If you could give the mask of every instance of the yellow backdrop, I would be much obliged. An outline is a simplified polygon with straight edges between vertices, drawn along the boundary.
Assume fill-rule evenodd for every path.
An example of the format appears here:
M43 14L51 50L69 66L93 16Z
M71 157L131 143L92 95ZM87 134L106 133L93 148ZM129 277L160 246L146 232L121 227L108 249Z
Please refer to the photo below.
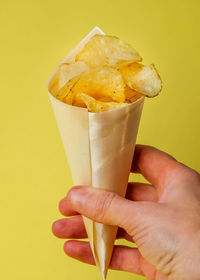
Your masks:
M62 248L64 241L56 239L51 232L51 225L54 220L61 217L57 209L57 204L71 186L72 181L46 88L46 82L51 71L64 56L97 24L107 34L116 35L130 43L142 54L145 63L155 63L163 79L163 90L158 98L146 100L137 142L153 145L170 153L179 160L198 170L200 166L199 151L199 115L200 93L199 89L200 41L199 36L200 16L200 5L198 0L170 0L166 1L146 0L104 0L98 1L90 0L80 1L58 0L34 0L30 1L20 0L1 1L0 17L1 41L0 63L1 127L0 148L1 146L0 167L1 193L0 200L1 223L0 238L0 278L6 280L19 280L92 279L101 279L96 268L80 263L65 256ZM110 271L107 279L144 279L129 273ZM143 180L137 176L136 179Z

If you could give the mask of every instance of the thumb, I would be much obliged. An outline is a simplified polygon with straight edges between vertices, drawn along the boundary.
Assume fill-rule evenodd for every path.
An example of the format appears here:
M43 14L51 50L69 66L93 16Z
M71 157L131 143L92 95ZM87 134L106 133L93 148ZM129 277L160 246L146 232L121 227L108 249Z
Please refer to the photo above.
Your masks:
M157 203L149 202L135 202L121 197L114 193L94 188L87 186L77 186L72 188L69 192L67 196L67 204L71 206L73 210L74 210L91 219L97 222L109 225L114 225L119 226L123 228L132 236L134 236L134 231L146 220L153 214Z

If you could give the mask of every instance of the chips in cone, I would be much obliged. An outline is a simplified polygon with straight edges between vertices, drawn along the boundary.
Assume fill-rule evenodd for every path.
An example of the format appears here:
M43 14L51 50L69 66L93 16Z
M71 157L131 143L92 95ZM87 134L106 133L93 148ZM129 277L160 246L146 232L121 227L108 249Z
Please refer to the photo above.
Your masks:
M154 66L144 66L138 63L143 59L130 45L115 37L106 35L96 26L63 60L55 70L50 78L48 86L49 94L70 168L75 185L86 185L114 192L121 196L125 196L135 145L145 95L150 96L158 94L161 83L160 79ZM109 265L116 236L117 226L104 225L83 217L86 229L96 264L105 280Z

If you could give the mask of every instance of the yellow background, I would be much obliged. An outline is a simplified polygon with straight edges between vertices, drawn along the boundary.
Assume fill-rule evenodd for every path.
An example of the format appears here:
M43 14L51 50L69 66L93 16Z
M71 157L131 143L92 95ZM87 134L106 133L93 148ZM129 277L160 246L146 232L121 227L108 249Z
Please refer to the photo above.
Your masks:
M1 1L0 18L0 96L1 131L0 144L0 176L1 184L0 207L1 218L0 241L0 278L6 280L30 280L81 279L85 280L100 279L96 268L80 263L65 256L62 249L64 241L56 239L51 232L51 223L56 219L61 217L57 209L58 202L72 185L72 181L46 88L46 82L50 73L60 60L97 24L107 34L116 35L133 45L142 55L145 63L155 63L163 79L163 90L158 98L146 100L137 142L153 145L170 153L179 160L196 169L200 169L199 148L199 115L200 93L199 89L200 75L200 41L199 37L200 17L200 5L198 0L170 0L166 1L146 0L106 0L96 1L92 0L78 1L56 0L8 1ZM129 273L110 271L107 280L136 279L144 279Z

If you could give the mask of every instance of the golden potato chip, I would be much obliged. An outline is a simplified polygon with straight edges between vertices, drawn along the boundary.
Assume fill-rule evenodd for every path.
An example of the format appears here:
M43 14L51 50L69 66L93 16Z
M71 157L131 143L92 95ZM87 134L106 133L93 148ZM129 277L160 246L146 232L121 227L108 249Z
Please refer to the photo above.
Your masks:
M58 82L54 85L53 95L60 100L63 101L64 98L66 98L74 84L76 83L81 73L85 72L89 70L89 66L85 64L86 63L79 61L81 62L77 62L69 64L67 63L60 65L60 67L56 75L57 77ZM66 102L69 104L71 103Z
M113 102L113 99L110 97L106 96L106 98L104 95L103 97L99 97L98 100L98 101L107 102Z
M87 108L86 103L85 103L83 95L86 95L83 93L79 93L73 96L73 101L72 105L74 106L83 107Z
M126 104L133 103L144 95L151 97L156 96L160 91L162 87L162 83L158 73L154 65L146 66L138 62L142 60L139 54L128 44L114 36L104 35L94 35L85 45L81 51L76 55L75 62L69 63L64 63L60 65L50 84L51 92L56 98L70 105L82 107L87 107L90 112L98 112L106 110Z
M132 89L127 86L126 86L124 91L125 97L125 102L130 103L131 103L142 97L143 95Z
M117 70L111 67L107 66L102 66L104 67L96 68L92 69L86 73L83 73L80 77L77 83L73 86L72 91L75 94L82 93L82 92L97 99L105 97L117 102L124 102L125 98L124 93L124 86L125 86L121 73Z
M125 82L130 88L135 90L145 95L146 96L151 97L156 96L160 92L162 87L162 83L160 78L154 65L153 64L148 66L143 65L138 63L132 63L130 64L125 66L120 69L120 73L121 72Z
M132 48L132 46L126 43L118 38L114 36L104 35L94 35L88 42L76 57L76 61L82 61L88 64L89 66L94 67L106 65L116 67L120 64L124 62L137 62L142 60L142 59L138 52Z
M75 98L76 100L74 104L76 106L84 107L82 105L82 103L86 104L87 107L89 112L99 113L97 112L99 112L108 110L127 105L126 103L108 102L102 102L97 100L90 96L83 93L78 93Z
M77 62L69 64L70 63L65 63L60 66L59 73L59 88L61 88L69 81L73 78L80 75L80 74L89 70L89 66L83 62L82 61L78 61L80 62Z
M56 98L69 104L72 104L70 100L72 99L72 93L69 97L67 96L71 93L71 89L78 80L79 77L78 76L73 78L67 82L66 83L63 87L59 89L56 95ZM68 97L68 100L67 98Z

